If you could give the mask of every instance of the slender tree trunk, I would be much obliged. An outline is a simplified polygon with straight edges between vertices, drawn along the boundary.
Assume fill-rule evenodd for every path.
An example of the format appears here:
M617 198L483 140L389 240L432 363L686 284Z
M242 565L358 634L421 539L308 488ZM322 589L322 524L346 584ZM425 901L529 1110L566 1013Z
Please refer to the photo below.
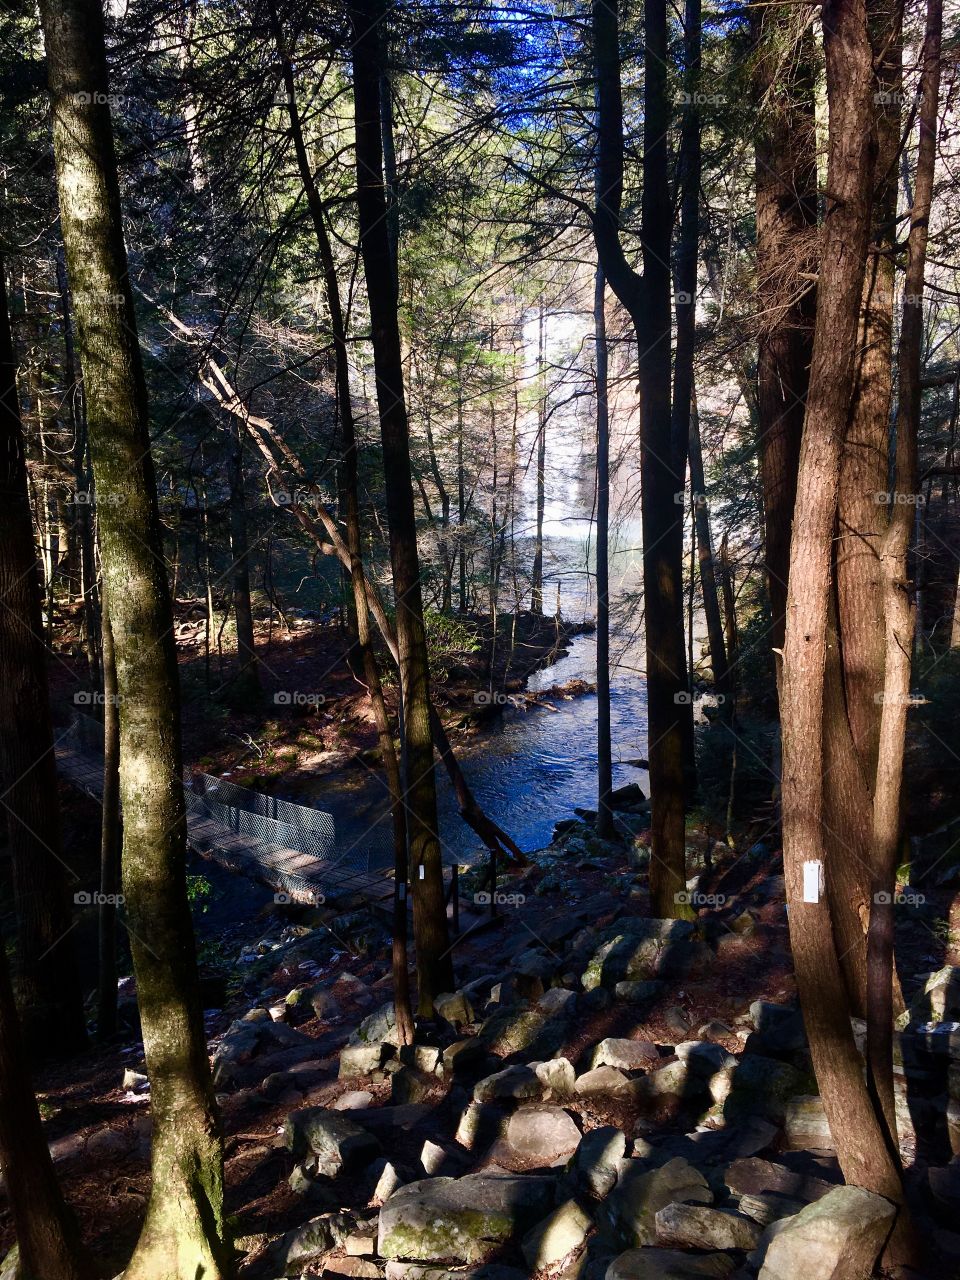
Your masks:
M149 436L147 398L122 232L119 191L110 117L102 12L96 0L44 0L41 11L51 97L55 164L69 282L77 308L77 344L86 395L88 426L99 506L102 564L115 643L121 726L120 784L123 815L123 885L151 1095L153 1184L145 1221L124 1280L220 1280L232 1271L223 1212L223 1148L208 1062L185 874L186 830L183 793L179 695L171 602L166 574Z
M874 873L868 942L867 1056L869 1085L873 1096L886 1121L888 1144L899 1155L894 1100L892 1025L894 989L894 898L901 825L900 809L907 712L909 701L915 610L908 579L908 555L913 526L913 509L909 504L893 502L880 550L884 581L885 663L873 815ZM937 125L941 70L942 0L928 0L922 60L918 158L908 241L898 365L898 398L894 492L905 496L918 493L917 443L920 418L924 274L937 147Z
M783 827L789 927L798 986L814 1067L844 1178L903 1205L903 1190L898 1167L885 1141L882 1126L864 1083L862 1062L850 1026L850 1008L834 934L829 892L804 896L804 863L825 863L824 785L824 685L831 585L832 548L837 508L841 445L854 389L857 327L869 237L874 153L872 145L873 61L863 0L832 0L823 11L829 126L827 187L829 194L823 242L816 328L800 463L791 552L781 693L783 744Z
M121 827L119 765L120 755L120 727L116 659L106 594L101 602L104 714L104 769L102 797L100 886L103 897L99 909L99 970L97 1014L97 1035L102 1040L109 1040L117 1031L117 897L121 888Z
M639 347L641 479L648 714L648 746L652 809L650 881L651 908L656 916L669 917L684 913L685 867L685 721L689 707L683 621L682 526L684 474L674 458L671 434L670 203L666 156L670 111L667 99L667 28L665 0L645 0L644 112L646 144L643 162L642 227L643 273L641 278L627 263L618 233L623 181L623 122L617 13L605 0L594 0L593 17L597 86L599 200L594 218L594 234L604 276L631 316Z
M814 243L817 215L813 53L811 33L800 34L793 74L783 75L778 63L783 21L773 8L758 6L751 14L757 54L755 88L759 104L755 143L756 233L758 311L762 319L758 336L757 395L761 473L763 490L765 564L772 615L770 645L779 650L783 645L791 530L812 344L816 294L814 285L803 275L816 270Z
M610 455L608 387L608 355L605 312L605 282L602 269L598 266L595 276L594 309L597 451L597 524L596 547L597 625L598 787L597 835L609 840L614 832L610 795L612 787L611 706L610 675L609 535Z
M75 1219L64 1201L52 1163L34 1091L26 1065L26 1054L13 998L5 952L0 947L0 1165L19 1247L19 1269L16 1275L23 1280L92 1280L94 1269L81 1240Z
M384 183L381 90L385 14L381 0L361 0L352 7L354 89L359 229L370 310L382 445L399 652L406 774L403 781L408 822L417 954L419 1012L430 1017L435 997L453 986L439 837L430 714L429 671L423 613L396 288L396 262L391 250Z
M545 365L545 312L542 297L539 306L538 331L538 358L537 371L539 392L536 451L535 543L531 582L531 613L538 615L543 615L543 530L545 506L546 441L548 392Z
M25 454L2 264L0 260L0 491L0 725L0 777L11 856L16 919L16 979L30 1051L39 1055L71 1053L83 1045L85 1035L82 998L74 957L69 885L79 879L62 859L57 781L36 555L28 494Z
M363 562L358 470L358 451L349 370L346 328L333 249L326 226L322 201L309 162L297 102L293 66L275 6L271 4L271 20L285 87L298 168L308 202L321 261L335 351L335 381L342 447L342 473L347 557L341 558L351 582L361 667L376 727L390 795L394 858L394 912L392 946L392 969L396 1026L402 1044L414 1042L414 1023L410 1000L408 964L407 894L409 889L408 836L400 767L384 696L380 672L370 633L370 616Z
M239 674L239 688L253 697L259 692L260 682L255 645L250 586L249 553L245 501L243 463L243 432L236 426L233 430L234 442L234 455L232 460L230 498L230 534L231 544L234 612L237 630Z
M691 486L694 497L695 538L699 573L715 692L726 701L722 705L729 711L728 703L731 693L727 654L722 621L713 553L708 505L705 499L705 480L697 402L694 393L689 428L689 451Z

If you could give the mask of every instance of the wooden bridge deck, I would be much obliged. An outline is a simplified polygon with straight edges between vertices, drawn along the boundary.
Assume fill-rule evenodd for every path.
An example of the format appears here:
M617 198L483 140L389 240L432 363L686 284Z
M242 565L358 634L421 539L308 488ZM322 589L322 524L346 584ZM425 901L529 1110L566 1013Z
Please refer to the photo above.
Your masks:
M321 859L299 851L272 845L259 844L188 808L187 815L188 842L195 852L233 871L251 876L277 891L288 893L293 901L331 902L357 897L376 909L391 909L394 895L394 882L384 874L359 871L332 859ZM63 737L55 746L59 775L95 800L102 799L103 767L97 757L79 750L75 742Z

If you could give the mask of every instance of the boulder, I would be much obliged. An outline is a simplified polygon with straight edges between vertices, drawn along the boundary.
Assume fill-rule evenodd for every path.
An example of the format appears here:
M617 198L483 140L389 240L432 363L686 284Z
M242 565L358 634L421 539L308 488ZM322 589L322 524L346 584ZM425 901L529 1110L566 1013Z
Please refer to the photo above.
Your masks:
M801 1150L810 1148L833 1149L833 1140L820 1096L800 1095L790 1099L786 1104L784 1120L784 1130L786 1137L786 1144L789 1149Z
M269 1262L273 1273L285 1276L299 1276L308 1265L320 1261L326 1254L340 1245L351 1231L352 1223L345 1215L328 1213L320 1216L284 1234L269 1250Z
M731 1192L740 1195L754 1195L772 1193L808 1202L817 1200L835 1188L834 1184L811 1173L794 1171L782 1163L770 1161L757 1157L736 1159L725 1171L724 1182Z
M575 1090L578 1095L584 1097L627 1097L631 1095L633 1083L620 1069L606 1065L596 1067L580 1075L575 1082Z
M551 1095L558 1098L567 1098L575 1092L575 1073L572 1063L564 1057L557 1057L543 1062L527 1064L533 1067L537 1076L544 1088Z
M287 1117L283 1129L284 1142L296 1160L312 1153L327 1162L332 1162L348 1170L361 1167L380 1154L380 1144L376 1137L342 1113L323 1107L312 1107L294 1111Z
M424 1261L482 1262L501 1252L508 1242L526 1232L546 1215L553 1197L554 1179L530 1175L519 1176L487 1171L457 1179L440 1177L412 1183L396 1191L379 1211L378 1251L382 1258Z
M634 1004L641 1005L651 1003L662 995L667 984L659 980L623 980L615 983L614 993L617 998Z
M576 1191L598 1200L603 1199L616 1185L620 1160L624 1157L626 1145L625 1136L621 1130L613 1126L602 1126L584 1134L567 1169L567 1177Z
M791 1065L753 1053L744 1053L740 1058L714 1075L709 1082L710 1091L715 1103L722 1107L723 1116L729 1123L758 1114L777 1121L783 1120L788 1099L803 1092L806 1081L802 1073Z
M474 1019L473 1008L469 999L463 991L451 993L444 993L436 997L434 1001L434 1009L437 1016L456 1026L472 1023Z
M523 1052L527 1057L548 1058L561 1049L566 1037L569 1020L565 1009L551 1015L538 1006L528 1009L515 1006L498 1010L485 1020L477 1038L485 1049L503 1058Z
M499 1100L508 1100L521 1101L542 1098L544 1087L534 1068L521 1064L515 1064L482 1079L475 1086L473 1092L474 1101L483 1103Z
M798 1007L782 1005L757 999L751 1004L749 1013L756 1031L756 1044L751 1046L761 1052L777 1054L794 1052L806 1046L806 1035L801 1012Z
M376 1009L361 1021L352 1040L367 1043L385 1042L396 1047L399 1041L396 1029L395 1011L393 1002L389 1001Z
M592 1225L589 1215L571 1198L562 1203L545 1219L534 1227L523 1239L522 1251L531 1271L554 1266L575 1251L581 1248Z
M726 1210L695 1204L672 1203L658 1211L655 1218L657 1243L661 1245L692 1249L752 1251L760 1241L761 1228L755 1221Z
M340 1053L339 1078L351 1078L369 1075L381 1067L387 1055L389 1046L384 1042L362 1042L344 1045Z
M947 965L929 975L922 990L912 1001L908 1010L898 1019L897 1025L900 1029L911 1023L938 1023L960 1020L960 967Z
M455 1134L455 1139L461 1146L470 1151L488 1146L504 1134L508 1117L505 1111L497 1106L485 1103L470 1102L461 1114Z
M598 1217L615 1237L629 1247L638 1247L654 1243L656 1236L656 1213L667 1205L676 1202L712 1203L713 1196L703 1175L679 1156L656 1168L650 1169L644 1161L632 1161L621 1174L617 1185L598 1210Z
M608 1037L599 1042L595 1048L591 1063L592 1068L608 1065L625 1071L640 1070L659 1063L660 1055L656 1045L648 1041Z
M615 987L616 983L623 981L678 977L688 972L704 959L691 940L695 928L690 921L639 918L619 923L599 932L599 943L588 957L581 979L584 990L590 990L599 986Z
M581 1140L581 1134L570 1113L557 1106L523 1106L510 1117L506 1130L506 1141L518 1155L539 1165L550 1165L558 1159L575 1151Z
M767 1246L759 1280L868 1280L893 1224L896 1213L894 1205L880 1196L855 1186L841 1186L834 1189L787 1221Z
M609 1265L604 1274L604 1280L700 1280L705 1277L721 1280L730 1275L735 1265L734 1260L724 1253L707 1254L696 1256L672 1250L657 1248L641 1248L627 1251L618 1257Z

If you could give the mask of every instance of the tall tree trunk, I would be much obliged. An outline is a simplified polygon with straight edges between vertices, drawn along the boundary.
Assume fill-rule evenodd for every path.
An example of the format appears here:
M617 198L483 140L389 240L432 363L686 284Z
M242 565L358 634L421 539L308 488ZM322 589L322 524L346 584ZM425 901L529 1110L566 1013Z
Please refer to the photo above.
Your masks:
M13 998L5 951L0 947L0 1164L19 1248L19 1276L20 1280L92 1280L94 1269L81 1240L75 1219L64 1201L56 1176L26 1062L26 1054Z
M799 991L817 1080L844 1178L903 1205L903 1190L898 1167L885 1141L882 1124L868 1094L850 1024L850 1008L835 939L829 891L804 896L805 862L823 865L827 855L824 824L825 755L824 750L824 680L830 609L832 552L837 506L841 447L854 389L857 327L869 237L874 153L872 143L873 61L863 0L832 0L823 11L829 126L827 188L829 195L824 232L815 337L799 471L791 552L781 693L783 745L783 828L789 928Z
M545 506L546 441L548 392L545 364L545 311L542 297L539 304L538 327L538 361L537 365L538 395L536 449L535 545L531 579L531 612L537 615L543 615L543 530Z
M605 311L605 281L602 270L598 265L595 276L594 309L597 453L596 474L597 502L596 564L597 618L596 650L597 656L597 686L598 804L597 835L610 840L614 832L610 795L612 788L610 653L609 550L610 447L608 388L608 354Z
M894 900L901 821L900 810L907 711L910 699L911 661L916 614L908 579L908 556L913 524L913 506L896 500L889 505L889 521L880 549L884 589L885 663L873 815L873 890L868 939L867 1061L869 1086L886 1121L888 1145L898 1153L894 1092L892 1031L894 987ZM924 274L937 147L937 125L941 70L942 0L928 0L922 60L918 158L908 241L898 365L898 404L896 424L895 494L914 495L918 491L917 444L920 420Z
M237 632L239 673L238 688L248 695L254 696L259 692L260 684L254 636L254 629L250 587L249 554L245 501L243 461L243 433L236 425L232 430L234 448L231 471L230 498L230 530L234 610Z
M104 770L102 796L100 889L103 896L99 909L98 949L99 953L97 1019L97 1035L102 1040L109 1040L117 1031L117 897L121 888L121 828L119 771L120 749L120 729L116 659L106 594L101 599L103 679Z
M16 979L29 1049L36 1054L65 1054L82 1047L85 1037L82 997L74 959L69 884L79 880L61 856L59 803L36 554L28 494L25 454L2 264L0 260L0 489L0 725L0 774L11 856L16 919Z
M765 564L772 616L770 644L779 651L783 645L791 530L812 345L816 294L814 285L804 275L817 269L813 249L817 219L816 150L812 35L807 30L799 35L796 64L785 74L777 61L782 43L782 19L774 9L760 5L751 14L757 56L755 86L759 104L755 141L756 233L758 312L762 318L757 340L757 400L761 473L763 489Z
M408 836L400 766L384 696L380 672L371 637L367 586L363 567L358 468L358 450L351 390L346 328L333 249L326 225L323 205L308 158L297 101L293 66L275 5L271 4L271 20L285 88L296 157L318 245L334 344L336 393L342 446L342 479L347 555L342 562L351 580L357 638L363 676L376 726L390 796L394 859L394 910L392 948L392 969L396 1026L402 1044L413 1043L414 1023L410 1000L407 935L407 898L409 886Z
M44 0L41 11L51 97L55 164L69 281L77 309L77 347L84 381L91 452L98 496L103 571L115 643L121 726L120 784L123 815L123 885L151 1095L153 1184L145 1222L124 1280L166 1280L171 1276L218 1280L232 1269L223 1213L223 1148L207 1056L185 872L186 832L182 778L179 693L171 602L166 574L148 425L147 398L122 231L119 189L110 115L102 13L98 0Z
M435 996L453 987L453 968L449 945L438 826L430 712L429 671L423 613L398 312L395 260L391 250L384 183L381 90L385 13L381 0L359 0L351 8L359 230L370 311L380 422L399 653L406 774L403 781L408 822L417 958L419 1012L430 1017Z
M628 265L618 233L623 183L623 121L617 13L605 0L593 0L593 22L597 84L599 198L594 218L594 236L606 279L631 316L639 348L641 480L648 715L648 747L652 809L650 881L651 909L660 917L684 914L685 866L685 718L689 702L684 644L682 571L682 505L674 500L685 479L673 456L671 433L670 204L666 156L670 111L667 99L667 29L665 0L645 0L644 133L642 219L643 277Z
M725 700L721 705L729 712L729 701L732 692L719 598L716 572L713 554L709 512L705 496L705 479L697 401L694 393L689 426L689 452L691 487L694 495L694 516L698 566L715 692Z

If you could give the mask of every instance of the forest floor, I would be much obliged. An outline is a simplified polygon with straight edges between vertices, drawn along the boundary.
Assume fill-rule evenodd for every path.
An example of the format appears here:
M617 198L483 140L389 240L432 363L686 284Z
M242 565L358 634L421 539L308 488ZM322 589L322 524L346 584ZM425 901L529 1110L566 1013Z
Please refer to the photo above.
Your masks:
M571 1121L580 1141L609 1125L625 1136L614 1182L678 1159L710 1188L703 1193L760 1245L793 1214L841 1180L796 1018L780 859L773 839L746 838L733 849L691 817L687 852L703 906L676 967L658 957L627 973L607 972L608 940L660 924L648 919L646 805L641 801L620 814L618 841L598 841L587 821L565 822L527 868L501 875L499 924L476 898L481 868L461 877L460 935L454 946L455 970L464 989L438 1021L421 1027L424 1052L406 1056L390 1043L387 923L355 902L310 909L275 905L271 892L197 858L190 860L207 1032L225 1128L228 1209L250 1280L274 1280L282 1274L383 1277L387 1266L375 1243L390 1201L374 1193L388 1166L401 1185L438 1174L469 1180L475 1173L549 1179L580 1205L586 1225L562 1261L537 1266L522 1254L524 1221L496 1249L500 1277L630 1277L616 1256L628 1243L675 1256L677 1240L610 1218L624 1211L617 1192L607 1201L577 1182L577 1156L555 1137ZM339 768L375 745L364 696L346 666L344 639L330 626L307 619L262 646L265 696L248 707L206 696L203 653L181 639L187 757L192 765L265 787ZM38 1073L39 1096L56 1167L105 1280L117 1275L134 1245L149 1195L149 1098L131 981L120 989L124 1032L115 1042ZM900 1038L910 1069L899 1075L902 1149L928 1238L952 1260L925 1274L944 1277L960 1264L960 1238L950 1232L960 1208L960 1122L960 1046L917 1053L914 1026ZM960 904L946 885L898 910L898 971L917 1026L960 1018ZM552 620L535 621L508 667L503 648L491 682L488 647L452 661L443 690L445 717L463 745L476 735L492 703L475 695L491 686L519 693L529 672L551 661L568 637ZM359 1168L291 1152L284 1125L307 1107L344 1118L375 1141L382 1157ZM95 859L99 830L96 804L62 786L66 856ZM690 1274L755 1276L757 1255L725 1244L689 1253ZM441 1246L436 1256L389 1264L388 1277L451 1279ZM561 1065L567 1077L531 1089L531 1059ZM68 707L78 679L67 654L56 678L61 706ZM746 1113L729 1109L726 1080L754 1078L747 1090ZM919 994L929 973L946 974L939 1004ZM617 1047L601 1081L590 1077L605 1044ZM321 695L312 702L272 702L282 691ZM521 1143L514 1130L531 1111L535 1136ZM13 1240L0 1191L0 1247ZM769 1081L785 1075L796 1097L783 1098ZM375 1048L374 1061L345 1068L347 1059ZM718 1071L707 1079L690 1066L702 1057ZM648 1060L623 1062L624 1041Z
M572 1151L509 1140L518 1111L540 1109L556 1124L562 1109L584 1135L610 1124L626 1135L626 1166L650 1167L675 1154L703 1172L725 1212L745 1213L753 1180L793 1179L783 1210L822 1194L840 1180L802 1043L759 1025L754 1000L769 1002L788 1015L794 998L779 855L762 847L737 852L691 829L689 857L702 868L708 849L714 858L696 886L713 904L700 911L688 963L674 970L661 963L652 982L617 982L588 958L603 939L648 923L642 804L614 843L596 841L587 823L570 823L528 868L501 877L500 924L472 900L465 876L455 966L468 1003L421 1031L441 1063L401 1057L344 1071L339 1054L346 1044L390 1049L388 936L384 922L347 904L317 910L277 907L266 892L246 896L247 912L202 942L209 1041L225 1129L228 1209L246 1259L244 1275L383 1276L374 1244L379 1206L373 1187L388 1163L401 1183L439 1173L460 1178L485 1170L559 1177ZM39 1073L38 1089L57 1169L105 1280L120 1271L137 1235L149 1192L149 1094L129 982L121 995L128 1032L115 1043ZM731 1062L791 1073L803 1106L749 1094L747 1115L725 1116L698 1087L644 1092L636 1086L671 1071L694 1041ZM287 1117L309 1107L345 1117L381 1147L386 1159L356 1167L293 1158L283 1134ZM914 996L921 974L960 962L949 893L932 905L947 925L901 921L897 959L908 999ZM951 1154L946 1112L913 1093L904 1096L904 1155L918 1188ZM489 1094L491 1074L532 1058L566 1060L574 1087ZM320 1220L339 1223L367 1241L362 1257L343 1255L344 1232L288 1270L277 1259ZM623 1049L622 1040L653 1053L642 1069L610 1069L594 1090L586 1087L601 1042ZM960 1247L942 1203L935 1203L929 1229L941 1248ZM586 1196L596 1221L580 1244L590 1257L604 1255L603 1216ZM517 1239L497 1251L505 1280L524 1275ZM241 879L212 870L213 894L238 892ZM483 1049L472 1061L447 1057L466 1042ZM0 1204L0 1244L11 1243L9 1218ZM470 1114L494 1125L488 1134L471 1133ZM717 1154L696 1146L710 1132L720 1144ZM527 1275L555 1276L557 1269L528 1266ZM561 993L576 1013L559 1012ZM205 931L201 905L196 918L201 940Z

